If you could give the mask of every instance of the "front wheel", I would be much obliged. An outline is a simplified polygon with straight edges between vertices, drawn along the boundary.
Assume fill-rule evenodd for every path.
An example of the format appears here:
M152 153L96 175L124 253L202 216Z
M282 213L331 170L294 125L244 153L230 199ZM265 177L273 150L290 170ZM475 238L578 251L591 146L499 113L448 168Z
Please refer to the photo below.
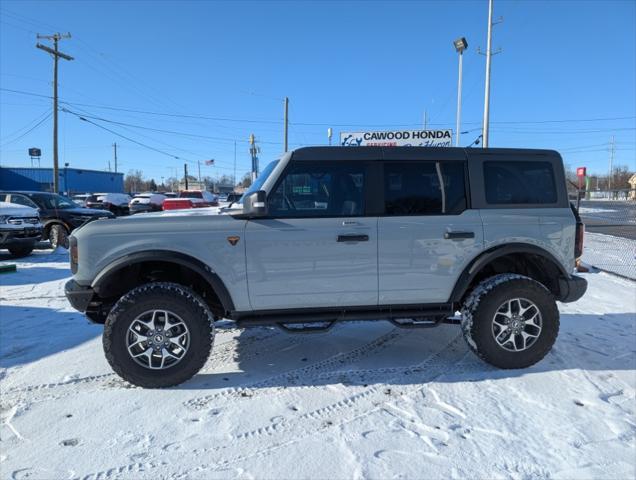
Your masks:
M114 371L125 380L132 384L146 388L161 388L177 385L189 379L201 369L207 360L213 343L214 331L212 314L202 299L189 288L174 283L154 282L137 287L122 297L115 305L106 319L103 337L103 345L106 357Z
M487 279L478 285L468 297L462 309L462 329L466 340L472 351L485 361L499 368L510 369L526 368L543 359L553 346L559 331L559 314L554 297L542 284L530 278L516 274L502 274Z
M60 246L68 250L69 246L69 242L68 237L69 233L67 229L62 225L57 224L50 227L49 233L49 240L53 249L55 249Z

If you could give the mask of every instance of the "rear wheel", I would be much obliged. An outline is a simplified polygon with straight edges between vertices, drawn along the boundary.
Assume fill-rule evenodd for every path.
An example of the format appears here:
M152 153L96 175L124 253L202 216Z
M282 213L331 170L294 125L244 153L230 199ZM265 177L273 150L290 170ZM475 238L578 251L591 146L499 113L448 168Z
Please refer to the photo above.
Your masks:
M21 245L8 247L9 252L15 257L23 257L27 256L32 252L34 248L34 247L33 243L29 245Z
M199 371L206 362L212 347L214 333L212 313L202 299L189 288L173 283L156 282L137 287L121 298L110 312L106 321L103 336L103 344L107 360L115 372L125 380L135 385L147 388L159 388L177 385L189 379Z
M505 274L492 277L479 284L468 297L462 309L462 327L465 339L470 347L480 358L497 367L507 369L525 368L534 364L543 359L553 346L559 330L559 314L554 297L542 284L530 278L515 274Z
M69 247L69 242L68 237L69 233L67 229L62 225L56 224L50 227L49 234L49 240L54 250L59 246L68 249Z

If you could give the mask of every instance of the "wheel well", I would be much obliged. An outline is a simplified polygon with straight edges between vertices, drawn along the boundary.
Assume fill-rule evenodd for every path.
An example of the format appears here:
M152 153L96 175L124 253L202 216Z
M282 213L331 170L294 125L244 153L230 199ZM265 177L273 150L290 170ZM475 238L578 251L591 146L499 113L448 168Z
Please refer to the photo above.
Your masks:
M42 238L43 240L47 240L49 239L50 229L55 225L59 225L64 227L70 235L70 230L68 226L61 221L57 220L52 220L54 221L50 221L44 225Z
M212 286L201 274L185 265L169 261L147 260L124 266L109 274L94 289L108 309L123 295L136 287L147 283L160 281L176 283L190 288L202 297L212 311L215 316L224 317L225 311L222 302Z
M560 290L558 278L562 273L561 269L551 260L539 254L523 252L506 254L495 258L484 265L471 279L462 297L462 303L465 296L478 284L487 278L498 274L509 273L514 273L523 275L533 279L542 284L557 298L560 294Z

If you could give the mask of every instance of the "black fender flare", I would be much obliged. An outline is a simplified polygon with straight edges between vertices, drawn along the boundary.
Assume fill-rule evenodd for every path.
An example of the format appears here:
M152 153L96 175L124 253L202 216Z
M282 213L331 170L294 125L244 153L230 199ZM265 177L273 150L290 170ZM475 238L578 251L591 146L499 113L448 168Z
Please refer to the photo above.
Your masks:
M450 297L449 302L460 302L467 290L471 282L484 266L497 258L512 254L522 253L536 255L542 257L557 267L561 275L566 277L570 276L560 261L553 255L543 248L534 245L522 243L510 243L493 247L483 252L470 262L464 270L456 282Z
M201 276L210 286L219 298L225 312L230 312L234 310L234 304L230 294L221 278L210 267L200 260L185 254L166 250L150 250L130 254L119 258L110 263L103 269L99 273L93 281L91 286L95 292L99 293L100 286L104 284L111 275L123 268L139 263L150 261L158 261L172 263L188 268Z

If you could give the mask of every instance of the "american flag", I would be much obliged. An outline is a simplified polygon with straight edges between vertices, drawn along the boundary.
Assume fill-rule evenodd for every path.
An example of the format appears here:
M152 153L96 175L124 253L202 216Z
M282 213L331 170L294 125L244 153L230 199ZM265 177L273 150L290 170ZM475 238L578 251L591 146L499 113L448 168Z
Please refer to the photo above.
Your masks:
M214 163L214 159L209 159L211 160L207 160L206 159L205 164L209 166L209 165L213 165Z

